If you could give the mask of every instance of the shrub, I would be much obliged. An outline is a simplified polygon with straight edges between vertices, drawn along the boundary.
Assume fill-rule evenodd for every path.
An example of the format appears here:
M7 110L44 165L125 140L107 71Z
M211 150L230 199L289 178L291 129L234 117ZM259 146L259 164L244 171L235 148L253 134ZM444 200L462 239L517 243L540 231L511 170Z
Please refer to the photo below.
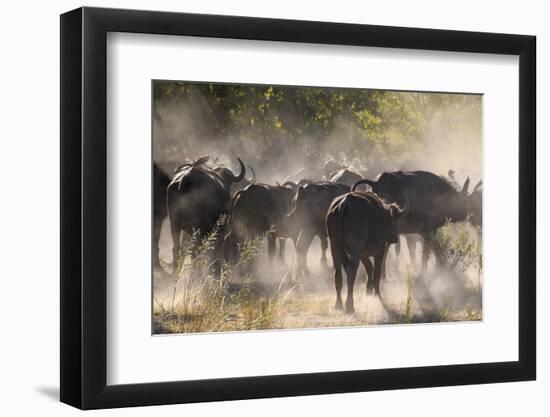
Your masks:
M443 262L447 265L458 270L465 271L472 267L481 268L481 251L476 234L477 231L466 222L455 223L448 220L445 225L439 228L436 233L435 238L438 245Z

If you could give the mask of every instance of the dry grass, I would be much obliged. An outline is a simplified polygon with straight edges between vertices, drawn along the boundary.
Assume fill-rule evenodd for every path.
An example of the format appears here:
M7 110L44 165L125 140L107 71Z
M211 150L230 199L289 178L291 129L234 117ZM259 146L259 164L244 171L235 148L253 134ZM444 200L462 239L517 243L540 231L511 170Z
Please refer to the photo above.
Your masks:
M444 244L454 248L467 248L467 251L453 250L454 261L452 270L436 271L428 276L416 276L409 265L399 267L382 282L382 298L366 295L364 280L357 279L354 291L356 313L349 315L334 310L335 293L329 282L332 276L332 268L314 270L313 275L298 282L292 281L292 260L286 264L268 263L262 251L264 235L239 247L241 258L236 266L222 265L220 278L214 278L210 268L209 257L218 232L214 232L198 243L196 235L184 249L175 278L164 274L155 274L155 295L153 313L153 330L154 334L219 332L253 330L313 328L463 321L477 321L482 319L481 286L481 254L476 244L466 240L460 225L446 225ZM192 255L191 245L197 245L197 251ZM251 266L259 261L260 265L257 270ZM389 257L388 262L397 262Z

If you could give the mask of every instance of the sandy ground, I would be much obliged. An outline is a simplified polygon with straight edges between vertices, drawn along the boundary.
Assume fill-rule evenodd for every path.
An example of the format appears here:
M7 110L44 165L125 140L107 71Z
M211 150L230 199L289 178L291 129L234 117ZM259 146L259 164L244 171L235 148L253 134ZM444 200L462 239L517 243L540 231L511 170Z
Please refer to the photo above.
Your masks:
M332 282L333 270L330 258L328 268L319 265L320 251L319 241L315 240L308 254L308 265L312 273L307 277L294 277L294 252L287 243L286 259L277 258L270 264L264 256L260 257L256 278L245 282L237 277L231 277L225 288L221 304L206 308L201 305L196 314L181 307L189 297L189 292L185 294L185 277L175 285L169 273L170 267L166 263L164 272L156 271L154 275L154 310L153 325L155 333L167 333L306 328L333 327L482 320L482 295L480 278L476 269L463 272L436 270L432 259L427 274L420 275L417 267L413 267L405 244L398 261L392 248L388 254L386 278L381 284L381 297L366 295L365 273L361 265L354 288L355 314L346 314L334 309L335 293ZM170 240L163 231L161 242L161 259L170 261ZM344 303L347 291L344 277L343 299ZM416 252L419 262L421 252Z

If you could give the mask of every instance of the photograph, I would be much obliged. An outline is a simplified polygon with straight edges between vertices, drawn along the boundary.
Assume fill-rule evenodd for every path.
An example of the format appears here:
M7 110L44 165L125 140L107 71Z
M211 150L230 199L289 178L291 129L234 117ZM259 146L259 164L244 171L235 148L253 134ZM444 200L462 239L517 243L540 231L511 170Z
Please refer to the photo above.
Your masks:
M298 329L477 321L483 320L482 182L483 172L483 95L474 93L406 91L359 88L238 84L152 79L152 289L152 334L171 334Z

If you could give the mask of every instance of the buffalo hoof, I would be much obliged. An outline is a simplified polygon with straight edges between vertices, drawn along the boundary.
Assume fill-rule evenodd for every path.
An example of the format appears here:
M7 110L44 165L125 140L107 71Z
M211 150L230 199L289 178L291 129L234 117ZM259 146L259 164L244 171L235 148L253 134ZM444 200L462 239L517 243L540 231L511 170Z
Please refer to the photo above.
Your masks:
M343 309L343 305L341 300L337 300L334 308L338 311L342 311Z

